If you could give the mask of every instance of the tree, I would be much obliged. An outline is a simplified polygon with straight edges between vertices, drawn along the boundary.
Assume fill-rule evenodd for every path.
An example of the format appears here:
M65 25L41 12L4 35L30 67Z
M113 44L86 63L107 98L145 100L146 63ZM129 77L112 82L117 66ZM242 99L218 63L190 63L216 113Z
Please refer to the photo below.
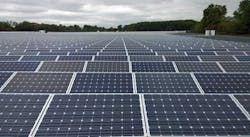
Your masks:
M225 5L221 6L223 5L216 5L212 4L208 6L208 8L203 11L203 17L201 21L202 24L204 29L216 29L219 24L225 19L225 16L227 12L227 9Z
M250 33L250 0L244 0L240 2L239 9L236 11L234 13L237 24L239 28L240 31L241 29L242 33Z
M117 26L118 31L123 31L123 27L124 26L121 25Z

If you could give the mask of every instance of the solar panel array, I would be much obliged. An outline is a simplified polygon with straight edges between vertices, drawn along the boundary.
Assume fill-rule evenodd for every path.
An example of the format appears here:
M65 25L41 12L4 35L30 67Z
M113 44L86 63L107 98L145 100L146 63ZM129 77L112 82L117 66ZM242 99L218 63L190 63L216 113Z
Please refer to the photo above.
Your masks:
M171 35L162 32L146 33L50 33L46 34L34 33L0 33L0 136L24 136L35 137L74 136L89 137L112 136L243 136L250 136L250 57L250 43L216 40L185 36Z

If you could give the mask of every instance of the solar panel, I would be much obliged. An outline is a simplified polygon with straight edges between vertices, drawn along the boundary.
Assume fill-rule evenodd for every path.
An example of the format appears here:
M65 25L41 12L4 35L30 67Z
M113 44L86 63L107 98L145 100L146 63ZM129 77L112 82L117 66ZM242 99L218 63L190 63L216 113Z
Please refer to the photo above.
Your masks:
M18 61L21 56L0 56L0 61Z
M145 74L136 74L136 78L137 90L138 93L199 93L199 91L191 76L188 74L174 74L154 73L147 73Z
M56 137L60 136L84 136L88 137L109 136L143 136L142 117L140 111L139 95L72 95L58 95L54 97L54 98L37 132L36 136L52 136Z
M3 90L2 92L11 93L65 93L67 89L71 79L72 75L72 73L17 73L15 76L7 85Z
M50 72L48 71L61 72L82 72L84 67L85 62L44 62L39 70L40 71L46 71Z
M203 90L207 93L250 93L250 75L248 74L195 74L195 75Z
M249 104L250 100L250 95L234 95L235 97L240 103L244 108L245 110L246 108L246 110L250 115L250 102Z
M236 58L240 61L250 61L250 56L236 56Z
M196 56L165 56L165 60L168 61L199 61L198 57Z
M192 52L187 52L188 55L215 55L215 53L213 52L205 51L207 52L194 51L190 51Z
M128 62L88 62L88 63L86 71L89 72L129 72L129 66Z
M130 56L130 61L163 61L163 60L162 56Z
M243 52L239 51L229 51L231 52L225 51L220 51L218 52L219 51L215 52L219 55L245 55Z
M13 73L0 72L0 87L6 82L11 75Z
M48 97L47 95L0 95L0 136L4 137L15 136L21 137L28 136L43 107Z
M58 56L25 56L20 60L23 61L55 61L57 57Z
M230 97L221 95L222 96L214 95L145 95L145 101L147 113L149 128L151 136L219 136L227 136L250 135L250 122L231 99Z
M200 56L200 57L202 60L203 61L237 61L231 56Z
M71 93L133 93L132 79L132 75L130 74L124 74L126 73L121 74L101 73L78 73L74 82L72 89L71 88Z
M0 71L35 71L39 64L39 62L0 62Z
M96 56L95 59L95 61L127 61L127 56Z
M222 62L220 63L222 67L223 67L226 72L250 72L250 62Z
M173 64L170 62L132 62L132 71L135 72L175 72L175 70Z
M219 67L215 62L176 62L177 67L180 72L222 72L222 71Z
M61 61L90 61L92 58L92 56L60 56L58 60Z

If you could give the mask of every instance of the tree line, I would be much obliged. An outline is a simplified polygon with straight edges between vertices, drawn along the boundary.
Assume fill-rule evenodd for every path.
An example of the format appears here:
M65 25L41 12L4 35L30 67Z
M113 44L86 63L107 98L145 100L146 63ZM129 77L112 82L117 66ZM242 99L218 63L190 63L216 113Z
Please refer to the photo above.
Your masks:
M197 33L203 33L206 29L215 30L219 33L224 34L250 34L250 0L244 0L240 2L239 7L234 13L233 16L226 16L227 13L227 9L225 5L216 5L212 4L207 7L203 12L203 18L199 22L192 20L185 20L165 21L147 22L143 22L135 23L123 26L121 25L114 27L107 28L103 27L87 25L82 26L76 25L65 26L65 25L46 24L42 23L42 24L25 21L19 23L10 21L4 22L0 22L0 31L33 31L44 30L54 32L85 32L108 31L165 31L184 30L188 30Z
M212 4L207 7L203 12L203 16L202 20L195 25L192 32L196 32L200 33L205 31L206 30L216 30L218 33L223 34L250 34L250 0L244 0L240 2L239 7L233 14L233 16L226 16L227 10L226 6L224 5L216 5Z

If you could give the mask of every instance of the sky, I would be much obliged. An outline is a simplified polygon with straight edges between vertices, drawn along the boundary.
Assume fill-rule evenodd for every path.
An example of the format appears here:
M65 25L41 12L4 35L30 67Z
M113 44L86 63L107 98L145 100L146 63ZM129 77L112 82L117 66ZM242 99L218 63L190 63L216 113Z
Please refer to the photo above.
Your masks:
M5 21L10 20L19 22L24 21L28 21L40 23L59 24L69 25L73 24L84 25L84 24L93 25L103 26L107 27L116 26L120 24L123 25L144 21L157 21L170 20L189 19L200 20L202 17L203 11L210 3L226 5L228 10L229 17L238 7L240 0L0 0L0 20Z

